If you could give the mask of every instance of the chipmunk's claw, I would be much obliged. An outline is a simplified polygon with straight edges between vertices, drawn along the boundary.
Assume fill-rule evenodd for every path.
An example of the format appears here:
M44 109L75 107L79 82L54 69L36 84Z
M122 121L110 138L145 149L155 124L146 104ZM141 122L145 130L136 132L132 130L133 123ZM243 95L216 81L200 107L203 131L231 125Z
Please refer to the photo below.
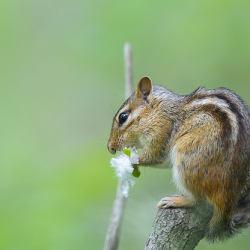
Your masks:
M173 198L171 197L164 197L166 198L161 199L159 203L157 204L157 208L161 209L175 207L175 204L173 202Z

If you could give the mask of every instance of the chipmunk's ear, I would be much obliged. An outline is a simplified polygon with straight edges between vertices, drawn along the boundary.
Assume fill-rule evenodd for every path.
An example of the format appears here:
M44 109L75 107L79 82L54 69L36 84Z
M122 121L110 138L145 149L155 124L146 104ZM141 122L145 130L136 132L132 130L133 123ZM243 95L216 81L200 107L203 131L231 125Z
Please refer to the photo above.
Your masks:
M137 96L138 98L142 98L147 101L149 101L148 98L149 94L150 95L152 91L152 83L150 78L148 77L143 77L139 82L137 88Z

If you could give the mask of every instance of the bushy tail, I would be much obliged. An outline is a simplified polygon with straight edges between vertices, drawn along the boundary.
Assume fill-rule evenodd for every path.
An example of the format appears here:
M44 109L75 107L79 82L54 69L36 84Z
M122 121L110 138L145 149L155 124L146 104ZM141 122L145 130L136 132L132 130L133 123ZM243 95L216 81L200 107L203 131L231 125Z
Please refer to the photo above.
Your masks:
M223 218L223 215L216 211L215 211L213 216L210 222L209 222L207 230L205 235L207 240L211 242L220 241L222 241L233 236L235 234L235 230L232 221L229 219L227 219Z
M209 223L206 233L206 237L208 241L212 242L217 241L222 241L235 235L235 234L240 232L240 230L239 229L247 227L250 222L250 193L243 198L239 201L237 207L233 213L229 218L227 218L222 214L217 211L214 211L214 215Z
M238 204L237 208L233 214L232 219L233 224L236 229L243 228L247 227L250 222L250 193L249 193L238 202Z

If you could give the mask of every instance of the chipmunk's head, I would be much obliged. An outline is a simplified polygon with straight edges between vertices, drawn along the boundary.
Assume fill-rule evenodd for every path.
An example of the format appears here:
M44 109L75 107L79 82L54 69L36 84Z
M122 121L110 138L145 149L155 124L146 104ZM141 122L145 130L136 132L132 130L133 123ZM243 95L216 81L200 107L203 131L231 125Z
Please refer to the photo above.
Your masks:
M121 150L125 147L136 147L137 149L142 147L141 142L141 138L144 131L145 120L150 119L148 115L150 111L150 104L154 98L152 94L152 84L150 78L144 76L139 82L137 87L137 91L130 96L124 103L118 111L114 117L111 131L110 136L108 143L108 150L113 154Z

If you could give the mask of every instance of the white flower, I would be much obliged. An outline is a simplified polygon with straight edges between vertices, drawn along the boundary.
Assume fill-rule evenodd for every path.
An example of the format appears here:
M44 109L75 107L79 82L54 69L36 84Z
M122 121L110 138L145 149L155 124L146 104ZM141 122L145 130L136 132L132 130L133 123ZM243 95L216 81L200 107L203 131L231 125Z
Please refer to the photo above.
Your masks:
M123 152L122 152L115 157L117 158L112 158L110 162L112 167L114 167L116 174L117 177L125 182L125 184L122 188L122 192L125 197L127 198L129 194L129 190L130 186L133 186L135 182L132 178L132 173L134 169L132 165L133 164L138 164L139 162L139 157L137 153L133 151L135 151L135 149L132 149L131 152L131 156L129 157Z

